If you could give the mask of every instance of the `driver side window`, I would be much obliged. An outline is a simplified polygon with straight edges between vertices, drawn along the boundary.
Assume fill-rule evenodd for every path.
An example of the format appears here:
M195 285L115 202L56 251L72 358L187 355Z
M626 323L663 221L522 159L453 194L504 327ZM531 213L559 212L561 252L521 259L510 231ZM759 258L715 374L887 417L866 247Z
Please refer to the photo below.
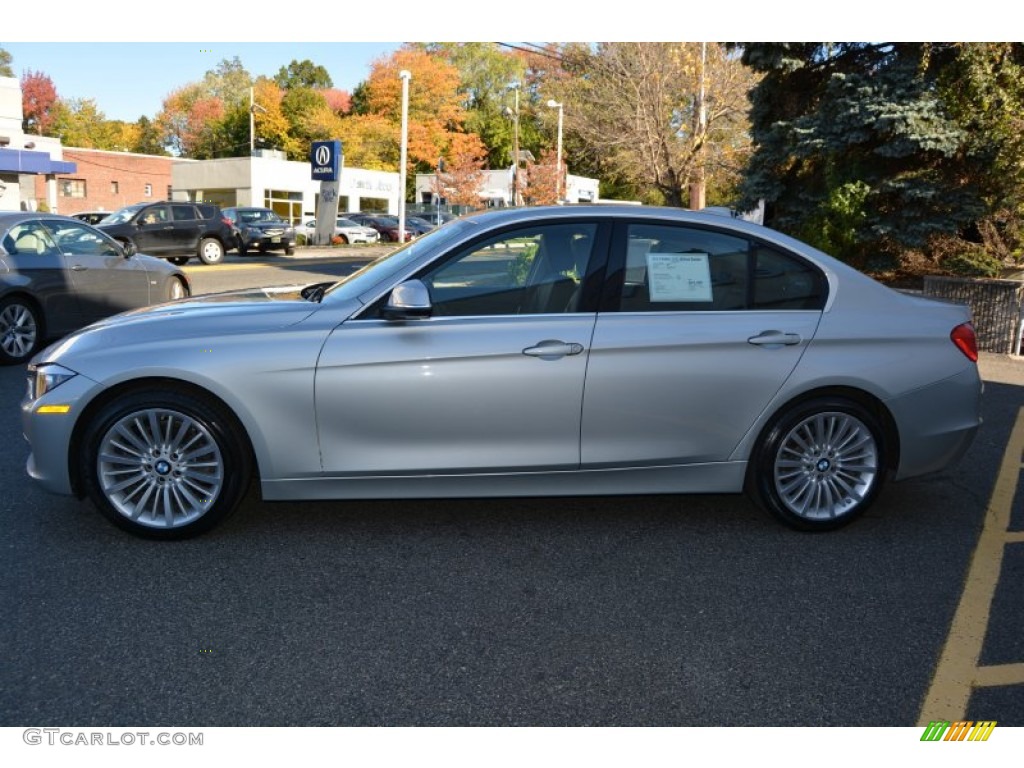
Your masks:
M546 225L508 232L475 245L421 277L430 294L434 316L477 316L539 314L558 314L577 311L581 292L580 288L591 259L597 227L594 223L572 222Z
M47 222L61 251L66 254L79 256L88 255L104 256L121 254L115 243L104 235L88 226L76 222L52 220Z

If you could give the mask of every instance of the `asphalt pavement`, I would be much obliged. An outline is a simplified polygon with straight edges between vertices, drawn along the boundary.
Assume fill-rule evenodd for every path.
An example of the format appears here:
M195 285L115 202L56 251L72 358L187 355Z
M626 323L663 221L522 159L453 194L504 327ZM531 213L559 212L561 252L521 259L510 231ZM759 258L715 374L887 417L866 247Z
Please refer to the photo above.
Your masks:
M47 495L26 478L17 406L25 387L23 369L0 370L0 726L488 725L497 726L916 725L947 655L971 648L952 638L974 562L992 560L994 550L981 547L993 508L1006 509L1010 531L1024 531L1024 499L1016 441L1024 407L1024 361L983 356L985 424L961 465L936 476L890 485L866 517L842 531L813 536L783 529L739 495L291 503L263 503L254 490L227 524L196 540L167 544L136 539L107 524L85 501ZM979 660L968 659L987 685L968 685L964 716L1024 726L1024 685L1011 682L1024 659L1024 609L1019 584L1024 571L1024 543L1011 535L1000 551L989 604L966 630L982 637Z

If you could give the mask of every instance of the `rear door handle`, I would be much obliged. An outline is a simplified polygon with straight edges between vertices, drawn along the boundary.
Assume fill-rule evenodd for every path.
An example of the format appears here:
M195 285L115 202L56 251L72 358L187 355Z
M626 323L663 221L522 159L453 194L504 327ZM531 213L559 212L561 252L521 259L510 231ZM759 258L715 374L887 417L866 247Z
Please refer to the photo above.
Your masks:
M748 343L761 346L787 346L799 344L802 340L799 334L771 330L769 331L764 331L755 336L748 338Z
M80 264L75 264L71 267L72 271L85 271L89 268L87 266Z
M531 347L527 348L522 351L524 355L541 358L547 360L554 360L566 356L578 355L584 350L583 345L576 343L568 343L558 340L544 340Z

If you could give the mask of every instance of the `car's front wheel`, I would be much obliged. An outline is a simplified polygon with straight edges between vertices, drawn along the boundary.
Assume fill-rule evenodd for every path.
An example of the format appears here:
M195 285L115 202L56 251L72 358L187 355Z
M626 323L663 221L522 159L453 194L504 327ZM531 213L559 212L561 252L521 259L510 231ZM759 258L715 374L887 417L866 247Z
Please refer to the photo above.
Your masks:
M822 398L801 403L784 413L767 429L752 458L752 474L750 487L756 500L781 522L795 529L810 531L832 530L852 522L873 503L885 480L886 460L884 434L875 416L856 402L841 398Z
M179 256L177 257L169 257L167 260L171 263L177 266L183 266L189 262L189 257L185 256Z
M235 420L211 399L176 390L153 390L132 393L110 401L89 420L81 445L84 490L101 512L117 526L139 536L164 539L183 539L205 532L231 514L242 499L250 482L252 463L248 446Z
M43 338L43 330L42 319L38 309L30 300L15 296L0 301L0 364L10 365L23 363L27 361L39 346Z
M204 238L200 243L198 255L202 262L209 265L217 264L223 261L225 253L223 245L216 238Z
M168 281L168 300L172 301L186 298L189 294L186 284L181 279L174 277Z

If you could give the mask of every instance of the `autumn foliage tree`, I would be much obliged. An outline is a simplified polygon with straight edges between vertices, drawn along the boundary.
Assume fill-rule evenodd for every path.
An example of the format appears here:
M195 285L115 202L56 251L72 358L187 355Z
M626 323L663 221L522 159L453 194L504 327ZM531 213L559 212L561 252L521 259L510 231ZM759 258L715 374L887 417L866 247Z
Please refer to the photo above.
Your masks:
M560 87L559 100L572 106L565 111L566 131L584 144L593 168L602 176L622 179L644 192L646 200L680 207L688 202L690 184L703 166L712 188L727 188L735 183L750 151L747 94L758 78L733 54L720 45L694 43L632 42L599 44L595 50L575 48L565 62L571 76ZM700 119L699 93L704 92L704 120Z
M453 134L443 166L435 175L432 187L432 192L452 205L475 207L480 206L481 186L485 175L483 169L487 150L476 134Z
M27 133L34 133L38 135L50 134L54 120L54 107L58 99L56 88L51 78L40 71L26 71L21 79L23 122L23 130Z
M526 165L526 171L524 175L526 181L523 191L524 200L529 205L552 205L558 202L560 194L564 197L565 189L560 190L560 178L564 180L564 163L560 173L557 160L557 151L549 149L542 151L539 161L528 161Z

